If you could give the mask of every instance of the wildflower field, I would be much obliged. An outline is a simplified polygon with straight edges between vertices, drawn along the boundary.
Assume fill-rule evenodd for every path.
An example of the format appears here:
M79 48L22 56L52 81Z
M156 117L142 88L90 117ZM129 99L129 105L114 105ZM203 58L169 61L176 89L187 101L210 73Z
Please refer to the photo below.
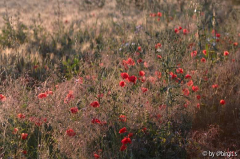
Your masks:
M136 159L185 159L212 158L209 152L216 152L214 158L239 158L240 154L240 7L240 0L83 0L11 0L7 1L1 0L0 7L0 159Z

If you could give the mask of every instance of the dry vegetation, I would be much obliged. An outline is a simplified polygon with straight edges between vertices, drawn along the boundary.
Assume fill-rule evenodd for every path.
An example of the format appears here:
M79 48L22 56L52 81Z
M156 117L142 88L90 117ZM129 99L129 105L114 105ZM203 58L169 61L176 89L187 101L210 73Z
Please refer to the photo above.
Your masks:
M239 19L240 15L238 1L198 0L173 0L169 1L159 0L137 0L133 1L121 0L54 0L36 1L10 0L0 2L0 12L2 16L0 23L0 134L0 158L23 158L34 159L57 158L61 159L73 158L86 159L90 158L117 159L158 159L203 158L202 151L233 151L240 156L240 71L240 55L239 42L240 36Z

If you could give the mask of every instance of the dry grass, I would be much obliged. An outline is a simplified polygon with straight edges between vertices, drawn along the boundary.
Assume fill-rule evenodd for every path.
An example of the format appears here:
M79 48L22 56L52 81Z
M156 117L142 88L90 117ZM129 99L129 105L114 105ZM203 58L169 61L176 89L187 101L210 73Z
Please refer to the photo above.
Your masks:
M6 2L7 7L0 1L0 11L2 15L7 15L2 22L0 37L0 80L0 98L0 157L7 158L98 158L93 154L97 154L102 158L202 158L201 152L205 150L214 151L218 150L239 152L239 115L240 111L239 106L239 62L240 58L239 45L233 45L235 41L239 44L239 11L228 3L216 1L207 4L201 1L192 1L188 3L181 1L133 1L130 5L132 9L123 1L109 1L101 8L83 3L87 1L25 1L11 1ZM131 144L127 144L126 150L120 152L121 142L129 133L133 133ZM130 82L131 78L124 79L120 76L124 72L137 77L136 83ZM52 91L46 98L40 99L39 95L48 91ZM150 13L156 13L162 11L162 16L149 17ZM85 4L91 11L81 10L81 3ZM101 106L95 108L90 104L96 100ZM22 140L21 133L28 133L27 140ZM127 128L127 133L118 133L123 126ZM211 32L214 28L221 37L216 39L216 33ZM126 86L120 88L119 81L124 81ZM174 28L182 27L179 33L175 33ZM70 108L77 108L78 112L73 114ZM145 71L144 77L139 75L139 71ZM74 131L73 135L67 133L70 128ZM218 88L212 88L212 84L218 84ZM211 17L216 14L215 24ZM224 51L228 51L230 55L224 56ZM194 91L192 86L196 86L200 89ZM221 105L219 100L225 100L225 104ZM126 117L126 122L121 118L122 114ZM207 55L202 54L203 50L207 50ZM186 78L186 74L191 75L191 79ZM18 132L14 134L14 128L18 128ZM183 34L185 28L190 32ZM161 47L157 48L157 43L161 43ZM191 56L195 50L197 56ZM19 114L23 114L25 118L20 118ZM146 92L142 92L144 88L148 88ZM23 154L23 150L27 150L27 154ZM127 62L133 60L134 64ZM184 72L179 72L181 67ZM41 18L37 18L40 12ZM22 13L14 16L17 12ZM175 79L173 74L178 75ZM201 96L200 100L195 97Z

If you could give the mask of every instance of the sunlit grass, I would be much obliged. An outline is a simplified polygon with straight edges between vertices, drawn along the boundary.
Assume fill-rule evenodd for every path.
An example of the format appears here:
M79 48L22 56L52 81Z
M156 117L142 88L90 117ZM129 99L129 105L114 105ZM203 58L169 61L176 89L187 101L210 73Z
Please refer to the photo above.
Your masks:
M86 1L74 2L76 9L81 3L86 8L79 8L79 19L70 14L63 16L69 6L64 6L60 0L55 5L56 16L41 19L41 15L31 23L11 19L11 13L5 5L6 11L0 37L0 123L0 157L7 158L137 158L202 158L202 151L206 150L213 151L221 150L239 152L239 118L240 112L239 103L239 66L239 12L230 4L223 2L177 1L116 1L106 1L104 5ZM46 24L50 21L54 21L51 26Z

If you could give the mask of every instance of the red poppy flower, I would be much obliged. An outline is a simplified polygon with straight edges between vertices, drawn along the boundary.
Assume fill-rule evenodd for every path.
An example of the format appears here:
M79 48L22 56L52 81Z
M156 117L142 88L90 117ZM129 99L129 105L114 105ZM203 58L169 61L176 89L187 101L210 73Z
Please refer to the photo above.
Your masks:
M143 71L139 71L139 76L145 76L145 72Z
M235 46L238 46L238 43L236 42L232 44Z
M123 81L120 81L119 85L122 87L123 87L127 84Z
M26 140L28 136L28 134L26 133L22 133L21 135L21 139L24 140Z
M166 84L166 80L163 80L163 84Z
M156 117L157 119L161 119L162 117L162 115L161 114L157 114Z
M200 97L202 96L198 95L195 97L199 100L202 98Z
M126 65L128 65L127 61L123 60L122 63L125 69L128 70L128 66Z
M192 90L195 92L199 90L198 86L192 86Z
M160 13L159 11L157 14L158 17L161 17L162 15L161 11Z
M18 113L17 117L20 119L24 119L25 117L25 115L20 113L19 115Z
M91 76L90 75L86 75L86 79L90 80L91 78Z
M212 30L211 34L212 33L213 36L216 32L215 30Z
M18 130L18 128L14 128L13 133L13 134L17 134Z
M145 126L142 130L145 134L146 133L147 129Z
M144 75L141 79L140 77L139 79L142 83L146 81L146 77Z
M42 122L38 121L37 122L36 120L35 125L39 127L42 125Z
M32 122L33 122L37 119L34 117L29 117L29 121Z
M176 27L175 30L178 30L178 32L183 29L182 28L180 25L177 29Z
M171 72L169 73L171 78L174 79L178 76L172 72Z
M125 65L127 64L127 61L126 60L122 60L122 64Z
M222 36L218 33L216 33L216 37L220 38Z
M46 123L47 122L47 118L43 118L42 120Z
M127 146L126 148L126 145L122 144L121 149L120 147L120 151L122 151L126 150Z
M28 153L26 152L28 151L24 150L21 152L26 155Z
M83 77L79 77L76 81L76 83L83 84L83 79L84 81Z
M142 51L141 47L140 45L137 49L138 51Z
M185 108L187 108L190 103L188 100L184 105Z
M185 79L191 79L192 78L191 75L187 74L185 77Z
M41 126L43 122L41 118L31 117L30 116L29 121L33 123L37 126Z
M119 118L120 121L125 122L126 122L127 118L125 115L120 115Z
M67 96L69 99L73 99L74 98L73 93L72 89L71 91L70 89L69 92Z
M130 139L133 135L133 133L129 133L128 136Z
M199 110L200 108L200 104L198 102L197 107Z
M154 13L150 13L150 17L155 17L157 15Z
M47 93L40 93L38 96L39 99L42 99L47 97Z
M103 98L104 94L102 93L100 94L98 94L98 98Z
M191 79L187 84L188 86L192 86L193 85L193 81Z
M78 111L78 107L72 107L70 110L72 114L76 114Z
M137 80L137 77L133 75L129 77L128 76L128 80L133 83L135 84Z
M213 88L217 88L219 86L217 84L213 84L212 87Z
M225 100L220 100L220 104L223 105L225 104Z
M175 27L174 31L177 35L179 32L180 31L176 28Z
M147 88L143 87L141 89L143 93L147 92L149 90Z
M189 93L189 89L185 88L184 90L183 88L183 92L185 96L188 96L190 92Z
M205 63L206 61L205 57L204 59L203 57L201 60L202 63Z
M161 78L161 72L155 71L155 76L157 76L157 78Z
M138 59L137 62L138 63L142 63L144 61L142 59Z
M99 66L102 67L104 66L104 63L100 63Z
M38 67L38 65L36 65L32 68L37 69Z
M229 52L228 51L224 51L224 56L228 56L229 54Z
M183 29L183 34L185 35L189 33L190 32L186 29Z
M159 108L160 110L164 110L166 107L166 105L160 105Z
M139 52L135 52L135 55L138 56L141 54Z
M178 68L176 71L177 73L181 73L182 74L183 73L183 69L182 68Z
M6 100L6 97L4 95L0 94L0 101L2 101L2 102Z
M207 52L208 51L204 50L202 51L205 56L207 53Z
M158 42L155 46L155 49L157 49L161 47L162 45L159 43Z
M97 101L95 101L90 104L90 105L95 108L100 106L99 102Z
M120 135L122 133L128 132L127 131L126 127L123 127L123 128L119 130Z
M183 84L183 80L182 83L180 78L178 78L174 81L177 83L180 83L180 81L182 85Z
M162 59L162 56L161 55L157 55L157 58Z
M128 79L129 76L128 73L124 73L126 72L122 73L121 72L121 77L124 79Z
M135 64L134 60L132 58L128 58L127 63L129 65L130 65L134 66Z
M144 62L144 67L147 68L148 68L148 63L146 62Z
M76 134L73 129L68 129L67 131L66 129L66 134L71 137L75 136Z
M71 99L74 99L73 91L71 89L64 100L64 103L68 103Z
M192 53L191 51L191 57L193 57L197 56L197 51L193 51Z
M97 159L101 157L97 154L94 154L94 158Z
M94 119L93 118L91 122L94 124L96 123L100 124L101 122L99 119L95 118Z
M126 138L122 139L121 143L125 145L125 144L130 143L128 144L132 143L131 139L128 137L124 137Z

